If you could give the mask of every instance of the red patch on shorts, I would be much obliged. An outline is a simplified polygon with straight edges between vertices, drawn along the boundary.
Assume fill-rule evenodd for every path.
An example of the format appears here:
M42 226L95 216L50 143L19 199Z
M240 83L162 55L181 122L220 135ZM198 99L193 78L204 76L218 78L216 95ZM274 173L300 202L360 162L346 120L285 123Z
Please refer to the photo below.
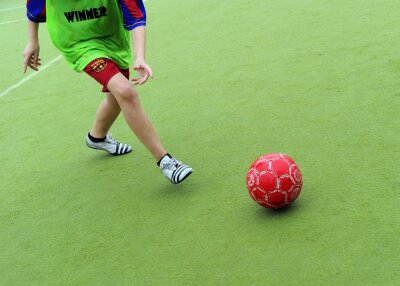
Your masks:
M129 69L120 69L111 59L105 58L97 58L90 62L83 70L86 73L93 78L103 86L102 92L110 92L107 88L108 83L112 77L119 73L119 72L123 74L129 80Z
M90 67L96 72L100 72L104 70L107 66L107 62L103 59L97 59L91 63Z

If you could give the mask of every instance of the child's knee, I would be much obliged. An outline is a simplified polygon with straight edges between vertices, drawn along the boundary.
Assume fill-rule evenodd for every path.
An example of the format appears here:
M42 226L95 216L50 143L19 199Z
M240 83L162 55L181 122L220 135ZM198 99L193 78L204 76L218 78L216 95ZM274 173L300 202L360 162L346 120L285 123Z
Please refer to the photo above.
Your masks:
M138 98L138 94L137 92L132 86L128 85L124 85L120 87L119 87L116 96L117 94L117 100L121 102L130 102L134 101Z

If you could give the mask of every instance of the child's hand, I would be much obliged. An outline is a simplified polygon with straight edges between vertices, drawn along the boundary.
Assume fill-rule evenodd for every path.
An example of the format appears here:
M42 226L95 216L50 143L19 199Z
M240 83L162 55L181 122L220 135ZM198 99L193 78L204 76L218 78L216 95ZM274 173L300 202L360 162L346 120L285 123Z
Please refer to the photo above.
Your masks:
M153 77L153 73L150 67L146 64L144 60L138 59L137 58L134 62L134 71L135 69L140 77L141 78L136 78L132 79L134 85L141 85L145 83L148 79L150 76L151 78Z
M38 66L42 65L41 64L41 59L39 58L39 54L40 48L38 44L34 44L28 43L28 44L23 53L24 59L23 72L26 73L28 67L32 69L33 70L38 71Z

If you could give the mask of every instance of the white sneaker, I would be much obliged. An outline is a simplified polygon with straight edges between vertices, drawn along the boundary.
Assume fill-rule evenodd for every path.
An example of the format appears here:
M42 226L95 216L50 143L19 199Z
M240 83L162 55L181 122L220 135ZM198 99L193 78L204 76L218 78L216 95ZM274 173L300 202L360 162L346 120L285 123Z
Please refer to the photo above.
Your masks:
M110 133L108 133L105 140L101 142L96 143L96 142L91 141L88 135L86 137L86 142L87 146L93 149L102 150L104 150L108 152L113 155L123 155L128 153L132 151L132 147L130 145L126 144L122 144L117 141L112 137Z
M173 157L168 154L167 154L160 160L159 165L160 170L161 170L165 177L167 177L173 184L177 184L181 182L187 178L193 171L194 170L190 167L181 163L181 162L177 160Z

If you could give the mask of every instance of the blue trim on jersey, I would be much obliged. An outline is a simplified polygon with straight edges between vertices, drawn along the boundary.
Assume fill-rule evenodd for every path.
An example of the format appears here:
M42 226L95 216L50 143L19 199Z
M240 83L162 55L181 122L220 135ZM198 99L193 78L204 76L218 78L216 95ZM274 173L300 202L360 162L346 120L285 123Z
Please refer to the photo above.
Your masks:
M138 9L143 16L137 19L134 15L135 13L129 9L126 5L123 0L119 0L120 7L123 13L124 25L125 29L131 30L137 27L146 25L146 12L145 7L142 0L127 0L130 1L134 1L138 8ZM46 22L45 7L46 9L46 0L28 0L26 5L27 11L27 18L32 21L38 23Z
M135 18L133 13L129 9L126 5L123 0L119 1L123 14L124 24L124 28L129 31L132 30L137 27L141 26L145 26L147 21L146 16L146 11L142 0L137 0L135 1L143 17L139 18Z
M44 22L46 22L45 7L46 9L46 0L29 0L26 5L27 11L27 18L33 22L39 23Z

